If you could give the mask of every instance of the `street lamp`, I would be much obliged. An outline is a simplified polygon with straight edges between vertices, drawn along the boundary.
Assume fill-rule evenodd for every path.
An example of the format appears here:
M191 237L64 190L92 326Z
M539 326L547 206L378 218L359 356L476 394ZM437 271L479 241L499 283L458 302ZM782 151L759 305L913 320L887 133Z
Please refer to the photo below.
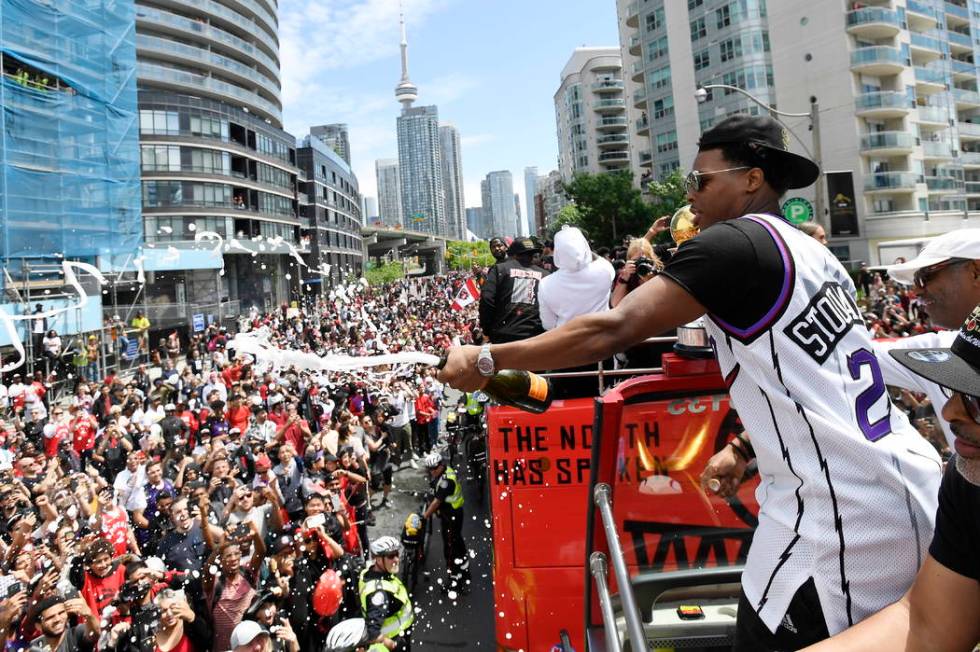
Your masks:
M780 111L762 101L745 90L735 86L720 84L707 84L698 88L695 93L695 98L700 105L708 100L709 89L723 89L739 93L747 97L765 110L790 133L794 136L804 150L818 166L819 173L815 183L815 209L818 221L829 233L829 225L825 220L824 209L824 173L821 158L821 147L819 125L819 105L815 100L811 100L809 113L793 113ZM793 118L809 118L813 144L812 153L799 138L794 131L779 119L779 116Z

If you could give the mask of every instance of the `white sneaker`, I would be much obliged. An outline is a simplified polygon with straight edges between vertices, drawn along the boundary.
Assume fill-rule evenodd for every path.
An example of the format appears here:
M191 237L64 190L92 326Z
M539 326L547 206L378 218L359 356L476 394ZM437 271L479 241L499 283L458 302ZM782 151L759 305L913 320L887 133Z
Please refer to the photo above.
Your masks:
M419 461L420 458L419 455L414 452L412 454L412 460L415 461Z
M411 460L409 464L410 464L411 468L416 469L420 468L419 467L416 461L414 459L412 460Z

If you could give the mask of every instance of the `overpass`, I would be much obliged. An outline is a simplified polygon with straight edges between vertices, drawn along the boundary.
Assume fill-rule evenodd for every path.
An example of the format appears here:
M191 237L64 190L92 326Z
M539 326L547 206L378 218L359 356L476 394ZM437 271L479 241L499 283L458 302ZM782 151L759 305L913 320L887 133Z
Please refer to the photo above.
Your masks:
M376 260L386 257L392 260L401 260L405 258L417 256L424 267L426 275L442 273L446 270L445 258L446 244L451 238L431 234L387 227L362 227L361 232L365 257Z

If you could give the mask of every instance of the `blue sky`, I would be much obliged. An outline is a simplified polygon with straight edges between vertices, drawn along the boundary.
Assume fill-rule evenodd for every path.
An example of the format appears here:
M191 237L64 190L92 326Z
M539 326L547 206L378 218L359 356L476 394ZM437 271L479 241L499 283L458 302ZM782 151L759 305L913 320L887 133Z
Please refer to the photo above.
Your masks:
M438 104L441 121L456 124L462 137L466 207L480 205L479 182L489 170L508 169L514 174L515 191L524 196L523 169L536 164L541 175L556 167L557 151L553 98L562 69L575 47L618 45L615 0L405 0L409 47L410 77L420 90L418 104ZM375 158L397 158L395 121L400 109L392 94L400 76L398 17L398 0L279 0L285 128L296 136L305 135L312 124L343 122L349 123L353 164L363 194L376 197Z

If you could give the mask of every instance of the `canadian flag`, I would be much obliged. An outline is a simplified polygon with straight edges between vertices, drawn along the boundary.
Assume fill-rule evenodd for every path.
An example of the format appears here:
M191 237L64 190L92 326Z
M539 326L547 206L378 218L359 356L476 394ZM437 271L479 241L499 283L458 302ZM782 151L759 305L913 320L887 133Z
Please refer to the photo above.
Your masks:
M452 303L451 308L458 311L462 310L467 306L476 301L480 298L480 291L475 279L469 278L464 284Z

